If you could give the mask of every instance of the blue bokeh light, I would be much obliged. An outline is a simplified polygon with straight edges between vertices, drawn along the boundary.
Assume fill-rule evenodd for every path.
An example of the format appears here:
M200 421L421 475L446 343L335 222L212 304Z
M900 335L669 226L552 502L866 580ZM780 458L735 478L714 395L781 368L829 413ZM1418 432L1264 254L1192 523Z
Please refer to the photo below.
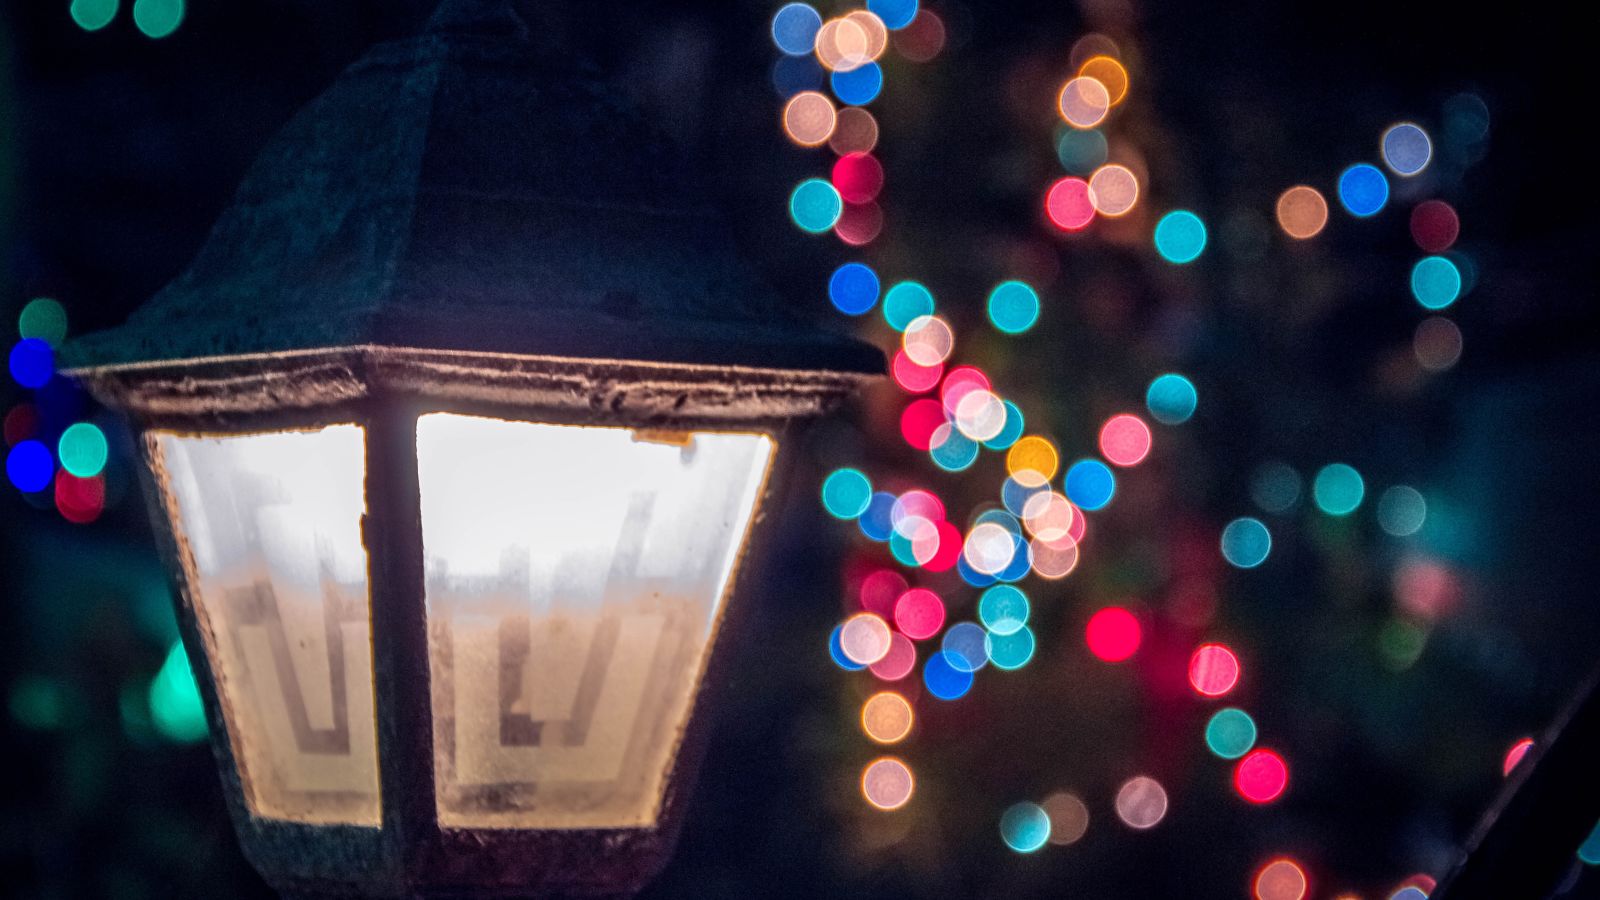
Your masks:
M1361 163L1348 167L1338 179L1338 194L1341 203L1348 212L1357 217L1370 217L1383 209L1389 199L1389 187L1387 179L1377 167L1366 163Z
M854 106L863 106L870 103L878 97L883 85L883 75L881 67L875 62L868 62L847 71L836 70L831 74L830 82L835 96L844 104Z
M781 52L790 56L798 57L811 54L814 49L816 37L823 23L822 17L815 9L806 3L792 2L780 8L773 17L771 28L773 41Z
M1199 258L1207 243L1207 230L1202 220L1195 213L1185 210L1176 210L1168 213L1159 220L1154 232L1154 243L1159 254L1170 263L1187 264Z
M1146 404L1152 416L1159 422L1169 425L1181 424L1191 418L1197 407L1198 397L1193 383L1182 374L1168 373L1157 377L1149 385L1146 396Z
M872 268L859 262L850 262L839 266L830 278L828 289L831 302L839 311L849 315L860 315L870 311L877 302L880 292L880 280Z
M1115 476L1107 465L1095 459L1081 459L1068 469L1064 481L1064 492L1070 501L1085 511L1096 511L1107 505L1115 494Z
M963 670L952 664L945 652L941 651L930 655L924 665L923 674L924 684L932 695L941 700L955 700L965 695L971 688L974 678L972 672Z
M1270 532L1262 521L1251 517L1241 517L1230 522L1222 532L1220 543L1223 556L1230 564L1243 569L1255 568L1265 561L1270 552L1272 542Z

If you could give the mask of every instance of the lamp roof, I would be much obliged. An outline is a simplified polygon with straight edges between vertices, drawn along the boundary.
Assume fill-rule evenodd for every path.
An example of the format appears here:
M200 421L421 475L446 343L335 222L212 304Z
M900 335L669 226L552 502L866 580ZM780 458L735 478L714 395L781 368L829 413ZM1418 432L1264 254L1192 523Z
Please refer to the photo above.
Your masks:
M145 365L354 346L870 373L883 371L881 352L858 340L804 322L782 307L779 298L736 253L731 233L663 137L591 69L540 46L504 0L449 0L418 37L376 46L290 122L258 159L190 267L117 328L88 335L64 347L63 362L77 372L111 372Z

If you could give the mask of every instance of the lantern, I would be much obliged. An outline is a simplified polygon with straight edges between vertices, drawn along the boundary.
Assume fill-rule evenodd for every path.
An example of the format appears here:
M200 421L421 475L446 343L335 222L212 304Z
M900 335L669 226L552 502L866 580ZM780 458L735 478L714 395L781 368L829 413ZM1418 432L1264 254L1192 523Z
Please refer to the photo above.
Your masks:
M666 862L699 760L723 627L789 422L827 412L883 366L875 348L790 320L733 252L730 236L666 147L611 89L555 50L538 48L508 4L450 2L419 37L376 47L288 125L254 167L190 268L121 326L67 347L68 370L135 424L147 465L149 495L176 585L183 636L204 698L230 811L248 858L285 894L433 896L632 893Z

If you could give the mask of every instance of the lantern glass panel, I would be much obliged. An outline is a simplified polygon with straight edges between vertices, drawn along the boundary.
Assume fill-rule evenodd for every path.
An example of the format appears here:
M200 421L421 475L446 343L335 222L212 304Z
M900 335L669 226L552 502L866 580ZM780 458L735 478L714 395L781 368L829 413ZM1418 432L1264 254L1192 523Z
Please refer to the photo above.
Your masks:
M444 827L563 829L653 825L722 609L724 596L763 489L775 442L765 434L706 432L649 433L623 428L550 425L439 413L419 418L417 438L433 706L437 814Z
M228 436L193 436L156 432L156 467L177 536L245 796L256 816L302 822L376 825L380 823L367 562L360 531L364 505L365 434L359 426L345 424L314 431Z

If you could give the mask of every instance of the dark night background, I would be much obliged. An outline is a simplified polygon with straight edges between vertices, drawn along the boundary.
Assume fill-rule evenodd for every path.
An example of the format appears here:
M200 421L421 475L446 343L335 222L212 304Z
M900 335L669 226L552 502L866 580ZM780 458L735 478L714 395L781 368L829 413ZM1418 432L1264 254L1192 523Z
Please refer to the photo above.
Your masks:
M855 791L861 765L876 754L854 722L866 685L832 667L822 649L852 576L877 550L818 508L815 486L831 467L854 464L977 503L993 486L969 489L898 446L893 388L871 392L851 416L812 430L767 554L771 565L756 605L677 856L647 897L1242 897L1262 860L1287 852L1306 864L1315 897L1384 895L1411 873L1439 875L1502 781L1499 761L1515 738L1540 732L1600 658L1593 519L1600 506L1600 319L1594 295L1600 217L1587 120L1592 116L1591 25L1577 6L1500 7L1486 13L1443 2L1310 4L928 3L949 25L949 45L930 63L889 62L877 154L888 172L885 235L862 252L794 230L783 208L795 181L824 173L833 156L784 142L771 80L770 3L526 3L539 27L611 69L696 160L745 245L797 309L827 319L826 273L850 257L931 285L973 358L1050 427L1069 459L1085 453L1106 414L1136 407L1151 374L1178 368L1200 386L1201 412L1183 429L1158 431L1156 457L1132 475L1079 572L1039 594L1039 660L951 705L919 704L919 732L895 751L918 771L918 797L900 814L870 812ZM115 324L186 266L256 153L284 122L372 43L414 32L432 5L424 1L192 0L180 29L161 41L139 34L125 6L104 30L83 32L59 0L0 9L0 303L7 329L30 297L60 299L76 334ZM123 430L80 400L113 440L106 514L82 527L6 485L0 498L0 681L9 702L0 727L0 895L38 897L268 897L234 843L207 746L162 741L128 701L159 669L176 634ZM1409 356L1418 311L1402 287L1415 257L1400 205L1360 224L1337 210L1317 241L1289 247L1270 223L1273 200L1290 183L1330 188L1342 167L1373 156L1378 133L1397 119L1436 123L1447 98L1472 91L1493 117L1485 154L1441 173L1431 192L1456 206L1479 283L1451 312L1466 337L1460 364L1424 379ZM1039 199L1055 176L1051 100L1073 40L1096 30L1122 44L1135 85L1120 126L1149 164L1146 209L1194 208L1214 224L1212 250L1178 276L1140 243L1058 241L1040 224ZM1357 465L1370 488L1412 483L1430 497L1430 525L1413 544L1304 509L1274 522L1275 554L1259 571L1194 574L1221 602L1208 628L1173 622L1189 547L1213 543L1221 522L1251 512L1249 476L1269 458L1309 471L1334 458ZM1289 795L1265 809L1241 804L1199 738L1204 710L1184 693L1182 663L1196 639L1220 634L1248 651L1251 678L1241 699L1294 769ZM1420 658L1389 666L1376 648L1394 613L1389 581L1407 553L1439 561L1461 587L1460 606L1429 626ZM1082 842L1020 857L1001 844L995 823L1005 807L1070 785L1090 804L1091 827ZM1079 635L1088 610L1130 597L1150 613L1146 656L1115 671L1086 658ZM1005 343L984 327L979 297L1019 271L1036 280L1048 304L1039 330ZM1117 783L1135 771L1158 775L1173 799L1167 820L1144 834L1120 826L1109 805ZM1600 896L1600 872L1586 869L1565 896ZM1573 802L1600 806L1591 784L1574 786ZM8 382L5 409L25 394Z

